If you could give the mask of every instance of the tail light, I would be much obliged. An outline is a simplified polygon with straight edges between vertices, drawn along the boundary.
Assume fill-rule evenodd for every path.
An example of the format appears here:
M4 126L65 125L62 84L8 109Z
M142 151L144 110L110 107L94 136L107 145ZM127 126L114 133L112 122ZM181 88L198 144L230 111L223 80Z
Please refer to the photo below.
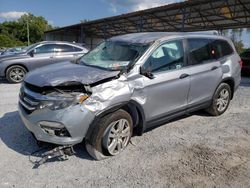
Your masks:
M241 59L239 62L241 69L243 65L243 61Z

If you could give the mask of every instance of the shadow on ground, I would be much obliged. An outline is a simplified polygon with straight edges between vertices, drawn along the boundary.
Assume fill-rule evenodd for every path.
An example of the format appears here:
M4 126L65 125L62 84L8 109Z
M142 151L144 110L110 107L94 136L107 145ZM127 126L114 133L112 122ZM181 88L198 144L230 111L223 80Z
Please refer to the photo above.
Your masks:
M44 143L41 148L38 146L36 141L33 137L32 135L26 128L22 122L20 117L17 111L6 113L5 113L3 117L0 118L0 138L3 143L8 147L13 150L21 154L29 156L30 155L36 157L42 156L43 153L48 151L56 147L56 145ZM84 144L79 144L74 147L74 148L76 152L76 156L81 158L84 159L92 160L92 159L88 154L83 145ZM58 161L56 160L52 160L51 162Z
M246 87L250 87L250 77L242 77L241 81L240 86Z
M8 81L6 79L0 78L0 84L8 84Z

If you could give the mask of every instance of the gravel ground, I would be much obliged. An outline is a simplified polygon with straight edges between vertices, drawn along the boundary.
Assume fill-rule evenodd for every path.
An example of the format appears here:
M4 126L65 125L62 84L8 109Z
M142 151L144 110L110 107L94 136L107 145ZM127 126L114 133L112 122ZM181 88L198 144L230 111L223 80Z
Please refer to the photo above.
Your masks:
M118 187L250 187L250 78L243 78L242 83L238 91L227 112L223 115L219 117L212 117L203 112L198 112L171 122L166 125L159 127L147 132L140 137L133 137L132 142L124 152L120 155L107 160L99 161L92 160L82 145L76 146L76 155L71 157L66 161L61 161L55 160L47 163L41 166L37 169L33 169L33 165L29 160L29 155L38 148L35 141L29 132L24 128L17 111L17 104L18 92L20 85L9 84L0 80L0 187Z

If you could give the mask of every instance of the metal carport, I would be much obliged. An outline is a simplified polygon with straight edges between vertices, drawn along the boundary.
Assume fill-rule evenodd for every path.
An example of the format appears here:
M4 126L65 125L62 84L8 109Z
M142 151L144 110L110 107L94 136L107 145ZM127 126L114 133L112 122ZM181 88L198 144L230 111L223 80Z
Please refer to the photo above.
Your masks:
M96 20L60 28L45 32L45 40L62 40L80 42L85 42L88 46L92 47L101 40L112 36L129 33L138 32L165 31L193 31L216 30L239 28L245 28L250 27L250 0L191 0L178 3L176 3L154 8L120 15Z

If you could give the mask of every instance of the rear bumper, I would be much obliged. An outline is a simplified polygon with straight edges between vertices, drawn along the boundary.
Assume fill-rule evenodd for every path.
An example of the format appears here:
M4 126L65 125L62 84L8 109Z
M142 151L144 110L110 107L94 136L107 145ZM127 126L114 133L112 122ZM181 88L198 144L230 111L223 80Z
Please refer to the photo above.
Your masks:
M87 110L82 108L78 105L70 107L66 109L54 111L47 109L39 110L35 111L28 115L25 110L19 102L18 108L20 116L24 124L29 131L33 133L37 140L50 143L61 145L73 145L81 142L85 136L90 125L94 118L94 114ZM66 129L69 132L70 136L58 136L51 134L47 133L39 124L40 121L44 121L57 122L62 124Z

